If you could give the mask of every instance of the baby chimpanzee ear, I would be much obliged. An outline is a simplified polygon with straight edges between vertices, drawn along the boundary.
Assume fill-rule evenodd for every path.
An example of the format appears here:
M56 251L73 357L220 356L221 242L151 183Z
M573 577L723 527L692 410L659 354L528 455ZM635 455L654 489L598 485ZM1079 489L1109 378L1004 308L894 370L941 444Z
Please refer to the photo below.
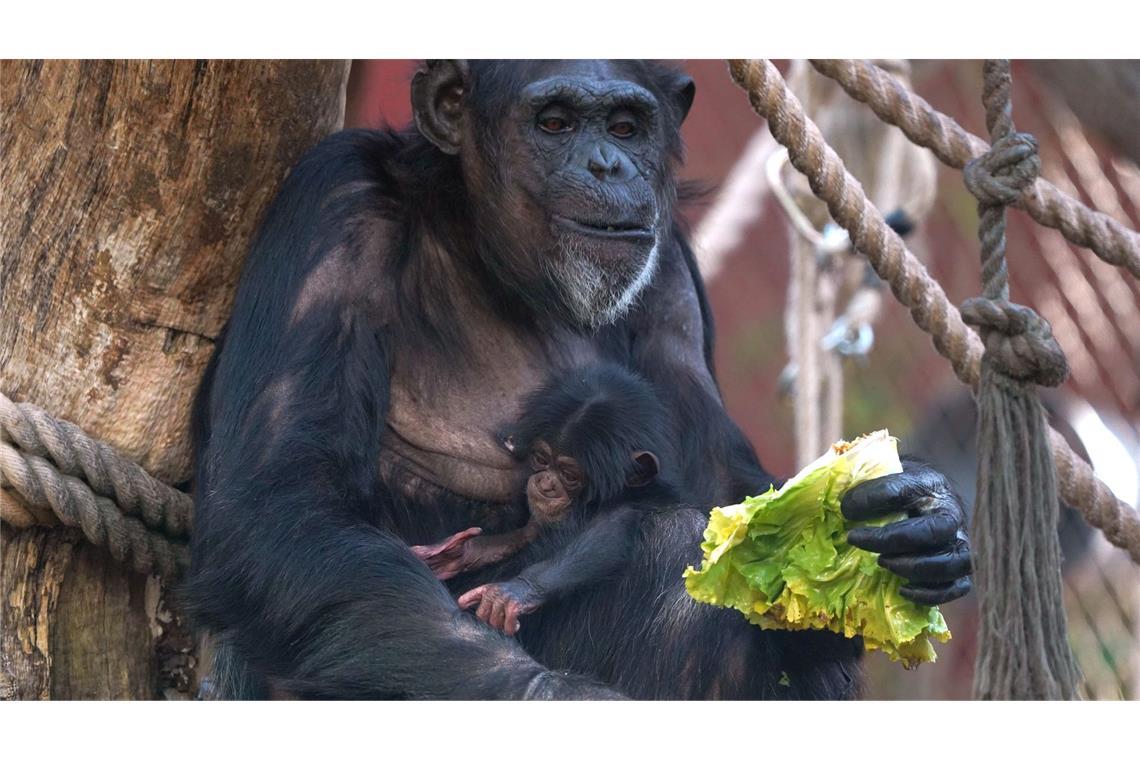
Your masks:
M632 457L635 466L627 480L627 485L634 487L647 485L653 481L660 471L658 458L651 452L642 450L633 452Z

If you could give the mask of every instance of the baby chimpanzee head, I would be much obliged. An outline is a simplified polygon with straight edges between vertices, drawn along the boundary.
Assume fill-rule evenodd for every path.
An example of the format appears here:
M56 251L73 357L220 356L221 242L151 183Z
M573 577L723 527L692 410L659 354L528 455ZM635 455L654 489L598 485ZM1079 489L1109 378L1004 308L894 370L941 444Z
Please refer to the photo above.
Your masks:
M646 485L659 475L662 460L668 461L664 410L648 383L630 371L613 364L600 364L570 370L552 378L525 399L523 411L514 433L515 456L526 463L528 501L534 518L558 521L574 503L594 509L621 494L624 489Z

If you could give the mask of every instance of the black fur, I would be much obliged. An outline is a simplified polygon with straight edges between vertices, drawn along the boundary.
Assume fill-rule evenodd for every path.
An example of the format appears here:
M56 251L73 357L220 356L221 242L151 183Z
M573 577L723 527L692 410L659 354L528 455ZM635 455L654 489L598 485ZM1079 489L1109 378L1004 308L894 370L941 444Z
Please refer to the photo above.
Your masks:
M643 495L648 485L630 489L627 484L638 469L630 455L637 450L651 451L659 460L660 472L651 485L672 488L677 476L673 443L663 431L666 415L651 385L628 370L610 362L571 369L554 377L526 398L514 436L518 455L525 456L538 440L544 440L557 450L576 459L587 477L585 489L575 500L575 511L590 516L602 506L616 501L627 502Z
M663 220L658 271L631 313L589 337L598 354L645 377L666 412L657 443L677 483L700 509L679 507L649 512L632 527L627 569L612 583L598 585L528 620L516 642L458 609L452 594L409 549L477 525L489 533L522 526L528 515L516 505L481 502L435 487L408 492L379 477L377 463L386 443L392 367L434 353L460 365L472 356L465 331L474 303L521 332L555 336L569 331L532 291L520 297L502 271L525 283L535 255L507 213L486 204L488 187L474 186L458 156L446 155L415 132L346 130L310 150L281 186L248 256L227 328L200 388L194 417L196 525L184 599L199 626L216 637L215 696L255 698L282 691L309 698L541 698L614 696L601 682L638 697L838 697L852 694L859 646L835 636L762 632L734 612L697 604L687 597L680 579L684 566L697 561L707 506L736 502L773 482L725 411L711 369L712 324L692 252L672 218L674 165L680 156L679 124L692 98L692 86L671 69L638 62L614 64L665 104L659 144L665 167L653 178ZM519 158L501 152L499 117L539 63L472 63L467 102L485 165L508 167ZM337 286L314 297L306 285L341 271Z
M540 441L549 447L550 458L569 457L575 460L583 490L573 495L565 513L557 517L535 515L535 504L529 505L538 536L516 556L501 563L483 576L516 575L512 580L479 590L465 606L492 599L493 603L480 609L479 617L492 623L496 614L531 614L536 609L598 584L614 582L629 565L642 517L649 512L677 509L683 500L671 479L675 474L669 439L660 432L667 418L650 385L630 371L610 362L573 369L550 379L526 399L522 415L515 427L516 454L524 477L532 474L530 459ZM475 585L470 577L452 584L465 590ZM501 620L496 626L509 633L515 632ZM548 467L553 470L561 466L553 460Z

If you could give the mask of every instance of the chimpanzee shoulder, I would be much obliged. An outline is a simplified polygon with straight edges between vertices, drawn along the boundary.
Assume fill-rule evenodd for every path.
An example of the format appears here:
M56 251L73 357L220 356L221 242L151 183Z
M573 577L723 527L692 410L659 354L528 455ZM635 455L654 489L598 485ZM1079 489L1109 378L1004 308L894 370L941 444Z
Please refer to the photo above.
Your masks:
M685 593L680 574L696 557L709 505L731 503L770 484L749 443L726 413L712 370L712 320L695 259L676 217L681 124L693 100L693 81L671 67L641 61L442 61L428 61L411 81L416 129L338 132L311 150L283 182L247 257L229 323L202 385L195 414L195 530L185 598L199 625L217 636L220 695L264 695L268 685L303 696L461 698L612 697L611 686L635 697L839 696L847 692L855 653L839 646L831 657L816 637L785 637L758 630L735 612L695 604ZM651 384L665 411L656 432L679 450L678 483L699 507L650 510L599 535L619 542L579 554L608 577L528 620L520 640L505 637L458 608L454 596L408 544L436 542L454 531L515 521L498 496L511 491L511 460L496 433L545 375L603 359L615 360ZM911 521L908 535L958 524L945 507ZM404 490L383 469L386 454L395 469L414 476ZM935 590L954 580L957 564L928 579ZM887 493L874 498L895 512L912 509ZM791 693L779 685L781 672L790 676ZM614 557L626 569L608 575Z

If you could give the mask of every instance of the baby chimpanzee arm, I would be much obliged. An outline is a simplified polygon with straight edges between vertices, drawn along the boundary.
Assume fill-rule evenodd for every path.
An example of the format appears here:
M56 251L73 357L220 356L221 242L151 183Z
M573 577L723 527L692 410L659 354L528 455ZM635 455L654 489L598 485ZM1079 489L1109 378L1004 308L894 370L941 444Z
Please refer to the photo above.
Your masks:
M501 562L516 554L533 541L537 534L538 528L532 519L524 528L503 534L483 536L479 527L472 527L455 534L436 544L411 546L412 553L425 562L439 580L445 580Z
M622 507L596 517L562 549L548 559L531 565L520 572L518 578L537 588L544 602L553 600L566 595L588 584L604 580L620 570L628 559L641 511L628 507Z
M478 604L476 615L486 623L510 635L517 633L519 615L532 613L544 605L592 583L599 583L616 574L628 560L642 511L628 507L622 507L598 516L576 535L559 551L547 559L528 566L515 578L506 582L487 584L470 590L458 599L460 608L468 609Z

